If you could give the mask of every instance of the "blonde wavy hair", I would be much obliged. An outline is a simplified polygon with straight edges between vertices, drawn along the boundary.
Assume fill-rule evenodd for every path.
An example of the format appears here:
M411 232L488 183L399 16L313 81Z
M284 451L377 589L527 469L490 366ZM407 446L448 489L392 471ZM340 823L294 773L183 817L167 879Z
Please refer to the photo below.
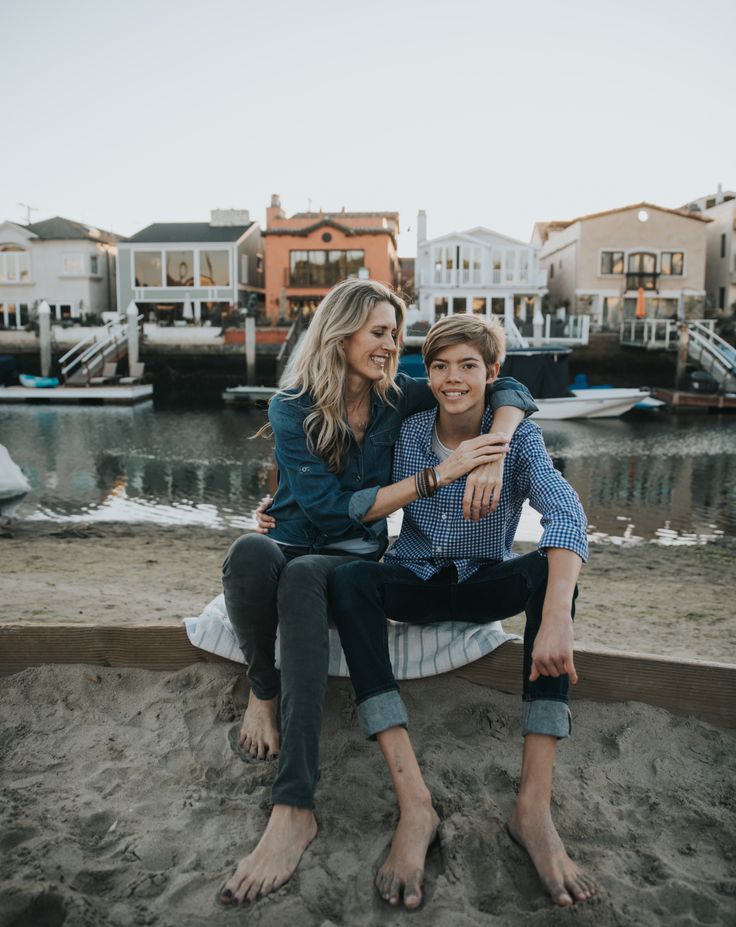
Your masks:
M327 293L316 310L303 339L287 368L274 398L290 400L309 394L313 404L304 421L304 428L310 452L323 459L331 472L337 473L349 444L351 434L347 419L346 388L348 367L341 341L361 330L378 302L387 301L394 309L396 317L397 343L401 341L406 310L404 301L390 288L376 281L351 278L336 285ZM389 392L399 390L395 380L399 357L398 349L387 361L384 377L371 386L383 402L390 403Z

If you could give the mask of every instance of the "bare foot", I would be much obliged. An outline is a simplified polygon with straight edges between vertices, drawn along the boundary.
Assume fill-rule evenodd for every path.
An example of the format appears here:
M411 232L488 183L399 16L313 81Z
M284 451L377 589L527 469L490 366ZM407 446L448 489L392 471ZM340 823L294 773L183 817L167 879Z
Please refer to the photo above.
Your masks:
M439 823L439 819L431 803L418 803L412 809L403 809L393 838L389 854L376 876L376 886L383 899L394 905L398 904L403 891L404 907L411 909L418 907L421 903L425 861L428 849L435 837Z
M594 881L570 859L554 825L549 809L523 809L518 802L515 810L507 826L510 836L527 851L546 890L554 903L560 906L571 906L575 901L582 902L593 897L598 891Z
M316 818L311 810L285 805L276 804L273 808L267 827L255 849L242 860L231 879L226 883L219 898L223 904L238 904L244 901L251 901L275 891L290 879L297 867L304 852L317 834Z
M260 759L271 759L278 756L280 743L277 717L278 707L278 696L267 700L259 700L251 690L239 737L239 743L252 757Z

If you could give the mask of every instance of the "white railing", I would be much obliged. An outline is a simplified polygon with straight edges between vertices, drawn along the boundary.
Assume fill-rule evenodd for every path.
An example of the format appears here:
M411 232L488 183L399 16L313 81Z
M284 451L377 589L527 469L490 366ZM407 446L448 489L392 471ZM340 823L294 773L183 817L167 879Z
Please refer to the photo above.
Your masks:
M681 322L676 319L629 319L622 322L620 328L620 344L639 345L652 348L659 348L667 350L676 350L678 342L678 326ZM712 332L715 325L715 320L697 320L697 322L688 322L689 328L696 324Z
M710 328L700 322L693 322L688 324L689 331L688 356L714 377L723 388L730 390L736 386L736 349L718 335Z
M545 314L543 342L547 343L574 344L585 345L589 344L590 316L586 314L582 315L569 316L565 319L562 334L556 334L552 332L552 325L555 320L551 314Z
M86 381L103 365L107 358L125 348L128 336L126 322L121 317L105 324L101 334L97 332L86 336L64 355L60 359L61 372L63 380L67 380L76 375L82 375ZM137 322L144 317L139 314Z

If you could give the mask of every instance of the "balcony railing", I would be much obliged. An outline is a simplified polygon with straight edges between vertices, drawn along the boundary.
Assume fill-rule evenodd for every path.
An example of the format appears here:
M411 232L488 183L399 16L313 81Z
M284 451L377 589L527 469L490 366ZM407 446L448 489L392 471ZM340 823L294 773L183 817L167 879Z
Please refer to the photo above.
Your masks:
M626 289L630 291L635 291L641 288L645 290L657 290L657 281L660 274L656 273L626 273Z

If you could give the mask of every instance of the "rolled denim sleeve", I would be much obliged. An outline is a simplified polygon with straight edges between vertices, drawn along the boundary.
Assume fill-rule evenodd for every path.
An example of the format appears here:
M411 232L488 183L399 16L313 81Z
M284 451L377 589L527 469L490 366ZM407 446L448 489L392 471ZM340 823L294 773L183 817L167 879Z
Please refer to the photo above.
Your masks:
M280 478L287 484L297 504L307 518L327 536L338 538L360 526L369 537L380 536L386 524L381 521L365 525L361 519L371 507L379 490L378 486L349 491L342 486L336 474L332 473L322 459L310 452L303 426L306 410L299 400L277 398L269 404L269 417L275 438L275 456Z
M492 408L495 411L502 406L512 406L521 410L528 416L534 412L538 411L538 407L527 387L512 377L502 377L495 380L490 389L490 400Z

